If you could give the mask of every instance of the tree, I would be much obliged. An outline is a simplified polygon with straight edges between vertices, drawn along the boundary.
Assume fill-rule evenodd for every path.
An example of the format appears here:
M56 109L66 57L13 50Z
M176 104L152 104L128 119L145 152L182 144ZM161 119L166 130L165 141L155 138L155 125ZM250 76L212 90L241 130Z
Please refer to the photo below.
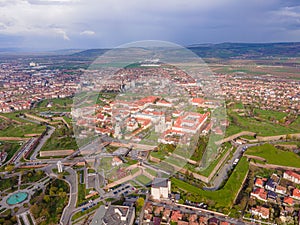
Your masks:
M12 172L14 169L14 165L10 164L5 167L5 171L10 172Z
M46 203L49 203L50 201L50 196L49 195L45 195L43 199Z
M137 199L136 204L136 208L138 212L141 211L142 208L144 204L144 198L141 197Z

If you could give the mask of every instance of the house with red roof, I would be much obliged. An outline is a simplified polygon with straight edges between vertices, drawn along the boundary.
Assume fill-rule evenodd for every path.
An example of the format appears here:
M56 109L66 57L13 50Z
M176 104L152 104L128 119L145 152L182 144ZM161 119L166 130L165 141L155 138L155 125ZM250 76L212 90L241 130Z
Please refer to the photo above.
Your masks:
M292 198L299 200L300 200L300 190L296 188L295 188L292 193Z
M283 178L293 182L293 183L300 184L300 176L299 174L294 172L290 170L286 171L285 171L283 175Z
M250 195L262 201L266 202L267 200L267 192L262 188L255 188L253 192L252 191Z
M287 205L291 206L294 205L294 200L290 197L284 197L284 201L282 202L286 205Z
M194 106L200 107L204 105L203 104L205 103L205 100L202 98L192 98L191 100L191 104Z
M287 188L280 185L276 186L275 192L279 194L285 195L287 191Z
M269 209L261 206L257 206L256 208L252 208L250 211L252 215L256 215L264 219L268 219L270 215Z
M254 185L258 187L263 188L265 183L263 178L256 178L255 183Z
M183 216L181 212L179 211L173 211L171 217L171 221L175 222L179 222L178 221L182 220L182 216Z

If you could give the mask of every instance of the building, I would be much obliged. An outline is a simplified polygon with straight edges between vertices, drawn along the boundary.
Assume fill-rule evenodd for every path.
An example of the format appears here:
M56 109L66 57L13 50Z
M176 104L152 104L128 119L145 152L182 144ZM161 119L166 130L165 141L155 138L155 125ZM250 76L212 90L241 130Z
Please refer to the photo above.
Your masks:
M267 200L267 192L262 188L255 188L254 191L252 191L250 195L262 201L266 202Z
M172 127L173 130L179 131L191 134L196 134L199 130L203 128L204 124L207 120L209 115L209 113L202 114L198 113L190 112L184 112L186 113L182 116L179 116L175 121L173 126Z
M292 198L299 200L300 200L300 190L296 188L295 188L292 193Z
M290 170L286 171L285 171L283 175L283 178L293 182L297 184L300 184L300 175Z
M208 225L218 225L219 224L219 220L217 218L213 217L208 220Z
M256 178L255 183L254 185L258 187L263 188L264 187L264 183L265 183L263 178Z
M291 206L295 205L294 204L294 200L290 197L284 197L283 203L286 205Z
M151 190L151 195L153 199L159 200L162 198L167 199L169 195L171 192L171 183L169 179L161 178L155 178L152 183Z
M122 164L123 162L119 157L115 156L114 156L112 160L112 164L111 162L112 166L118 166Z
M285 187L278 185L275 190L276 193L280 194L285 195L287 191L286 187Z
M268 219L269 217L269 209L261 206L257 206L256 208L252 208L250 211L252 215L255 215L261 217L263 219Z
M135 209L134 207L122 206L115 205L111 205L109 206L100 206L100 208L96 213L91 223L92 225L96 224L103 225L131 225L134 223L135 213Z
M273 191L275 191L277 183L271 178L269 178L268 181L267 181L265 186L266 190Z

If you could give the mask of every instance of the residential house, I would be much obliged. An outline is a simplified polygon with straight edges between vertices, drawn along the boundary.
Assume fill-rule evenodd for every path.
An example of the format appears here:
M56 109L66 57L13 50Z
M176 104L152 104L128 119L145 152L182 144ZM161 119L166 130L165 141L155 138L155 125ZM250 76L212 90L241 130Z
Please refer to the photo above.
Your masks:
M299 174L294 172L290 170L286 171L285 171L283 175L283 178L291 181L297 184L300 184L300 176Z
M293 206L294 204L294 200L290 197L284 197L283 203L286 205Z
M273 191L275 191L277 184L272 178L269 178L268 181L267 181L265 186L266 190Z
M208 220L208 225L219 225L219 220L217 218L213 217L209 219Z
M255 188L253 192L252 191L250 195L262 201L266 202L267 200L267 192L262 188Z
M295 188L292 193L292 198L299 200L300 200L300 190L296 188Z
M254 185L258 187L263 188L265 183L265 182L264 178L256 178L255 181Z
M261 206L257 206L257 207L251 209L250 211L252 215L255 215L260 217L264 219L268 219L270 215L269 209Z
M171 221L175 222L179 222L178 221L182 220L182 216L183 216L181 212L179 211L173 211L171 217Z
M276 193L280 194L285 195L287 191L286 187L285 187L278 185L277 184L275 191Z

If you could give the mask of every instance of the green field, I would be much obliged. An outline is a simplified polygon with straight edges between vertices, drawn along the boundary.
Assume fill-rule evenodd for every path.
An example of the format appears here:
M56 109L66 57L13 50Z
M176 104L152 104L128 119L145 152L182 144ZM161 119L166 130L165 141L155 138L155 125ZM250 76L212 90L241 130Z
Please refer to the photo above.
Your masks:
M252 117L247 117L239 115L235 112L230 112L228 113L228 117L230 121L230 125L229 126L226 130L226 136L229 136L238 133L242 131L249 131L257 133L258 136L270 136L287 134L292 133L299 133L300 131L299 118L293 123L289 126L284 126L273 122L263 118L260 121ZM283 116L283 114L276 112L270 111L270 116L273 116L278 118L282 116ZM268 115L265 111L262 117L268 117Z
M42 148L42 151L57 150L71 149L76 150L78 147L75 138L72 137L72 130L71 130L67 128L63 125L59 125L51 136L47 141Z
M246 154L261 157L265 159L266 159L267 163L272 164L284 166L288 166L300 168L300 157L296 154L292 152L280 150L274 147L273 145L269 144L263 144L265 145L250 147L246 152Z
M254 111L257 116L264 119L269 120L273 119L278 120L280 120L286 116L287 116L287 114L283 112L274 111L268 110L255 109Z
M73 102L73 98L57 98L55 99L47 99L43 100L37 104L36 108L34 108L35 112L37 110L41 112L42 111L53 111L60 112L67 111L71 111L71 109ZM47 107L49 103L50 105L51 103L51 107Z
M157 172L154 170L147 168L146 167L146 172L147 172L153 176L156 177L157 176Z
M224 186L224 187L219 190L215 191L205 191L201 189L178 179L174 178L171 179L172 183L172 187L175 192L177 189L185 191L186 199L196 202L200 202L204 201L208 203L212 207L218 209L223 208L226 212L230 208L237 193L241 186L244 179L248 172L249 166L247 160L244 156L238 164L228 180Z
M225 151L224 149L223 151L220 155L219 153L217 157L214 161L211 162L207 168L200 172L200 174L205 176L208 177L220 161L227 152L230 149L226 147Z
M152 180L146 176L144 175L140 175L136 177L135 180L143 184L144 185L145 185L149 184Z
M10 159L11 159L14 154L21 148L22 142L14 141L0 141L1 145L0 143L0 151L4 151L8 154L6 159L5 162L6 162Z
M40 134L46 130L45 126L33 123L31 123L27 121L24 124L24 120L22 124L18 124L14 122L5 120L4 119L0 119L0 125L1 123L0 132L0 137L23 137L27 134L36 134L36 133ZM5 115L8 119L10 117L6 115ZM12 118L14 117L12 116L11 116Z

